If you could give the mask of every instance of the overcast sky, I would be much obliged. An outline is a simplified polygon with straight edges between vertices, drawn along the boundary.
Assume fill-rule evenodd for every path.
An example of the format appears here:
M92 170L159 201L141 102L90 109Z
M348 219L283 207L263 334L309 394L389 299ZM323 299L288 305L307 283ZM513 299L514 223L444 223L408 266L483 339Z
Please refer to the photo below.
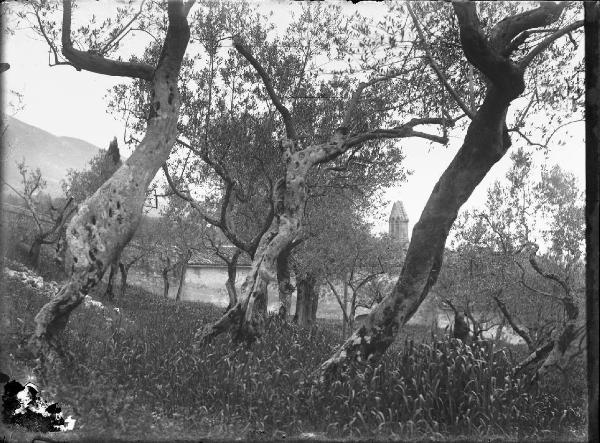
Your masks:
M48 67L48 49L46 43L27 29L17 29L14 36L3 34L4 50L3 61L10 63L11 68L2 75L5 91L15 90L23 95L24 108L14 117L56 135L80 138L105 149L113 136L122 137L125 122L116 120L106 112L105 94L109 88L121 82L120 78L110 77L76 70L69 66ZM407 181L388 190L386 196L390 201L403 200L410 220L409 230L418 219L429 195L439 177L460 146L460 137L452 138L448 147L437 147L430 149L421 141L402 141L406 155L406 167L414 172ZM584 186L585 169L584 160L584 123L578 123L566 127L561 133L567 142L565 146L554 145L547 159L539 152L534 159L551 164L558 163L563 168L576 174L580 179L580 188ZM469 200L466 207L480 206L484 203L486 188L495 180L502 177L510 165L508 154L491 171ZM285 24L289 22L289 12L292 7L287 2L273 0L261 6L262 11L273 9L276 23ZM343 6L349 10L359 8L362 13L375 16L381 11L382 5L374 2L360 2L357 6L347 1ZM100 7L105 10L115 1L98 2L82 1L82 6L74 11L74 20L86 15L92 8ZM378 223L378 230L387 230L387 221ZM512 151L520 145L513 142ZM5 100L10 99L10 94L5 94ZM385 209L386 216L392 206Z

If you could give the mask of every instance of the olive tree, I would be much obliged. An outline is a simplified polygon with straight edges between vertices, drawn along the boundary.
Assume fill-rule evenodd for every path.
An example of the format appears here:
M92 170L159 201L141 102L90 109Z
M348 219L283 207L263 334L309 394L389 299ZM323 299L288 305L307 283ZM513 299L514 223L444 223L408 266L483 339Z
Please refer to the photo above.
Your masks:
M583 20L571 21L556 29L544 29L559 23L567 4L542 3L536 8L528 8L521 11L512 10L500 20L489 20L484 24L480 19L477 5L470 2L453 2L452 6L460 37L459 44L466 59L484 78L479 90L483 100L478 105L475 99L469 104L452 87L439 64L425 53L442 84L453 96L470 120L462 146L436 184L414 229L400 277L394 288L370 314L366 321L319 369L320 378L325 381L340 368L355 360L379 359L430 292L441 270L446 240L459 210L492 167L504 156L511 144L511 138L507 122L507 115L511 103L521 96L526 88L525 71L558 39L578 29L583 24ZM533 44L527 43L533 31L544 30L543 37ZM546 70L557 69L551 60L547 60Z
M178 88L178 76L190 34L187 16L194 2L170 1L165 6L168 21L159 58L154 65L138 62L134 57L129 61L109 57L118 45L118 40L129 30L130 22L125 22L122 9L115 30L110 31L102 42L98 37L105 29L91 34L87 31L89 50L79 50L80 44L75 44L71 27L73 4L71 0L63 0L62 5L62 29L60 33L60 52L65 59L59 60L58 44L53 38L58 32L58 25L47 20L47 8L58 8L56 4L45 2L31 4L31 14L38 24L37 30L47 41L58 65L66 65L103 75L128 77L150 82L152 91L148 105L148 117L144 137L127 160L97 191L83 202L67 227L67 242L73 261L70 278L51 301L44 305L35 318L36 326L32 341L35 348L50 361L57 361L59 345L58 335L64 328L72 311L81 303L85 296L101 279L104 273L132 237L141 218L147 188L158 170L168 158L176 138L180 103Z

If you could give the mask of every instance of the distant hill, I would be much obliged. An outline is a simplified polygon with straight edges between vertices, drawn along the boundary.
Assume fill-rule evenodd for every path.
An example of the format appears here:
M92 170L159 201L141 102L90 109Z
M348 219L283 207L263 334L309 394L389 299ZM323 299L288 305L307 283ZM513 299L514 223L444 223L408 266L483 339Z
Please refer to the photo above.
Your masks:
M4 167L4 179L10 184L18 188L21 179L15 163L24 159L27 166L34 169L39 167L47 184L46 192L53 196L61 195L60 183L65 177L68 169L82 169L86 167L90 159L95 156L100 148L92 144L77 138L54 135L39 128L25 123L13 117L7 117L7 126L3 142L4 154L2 163ZM108 146L109 138L107 138L107 145L104 149Z

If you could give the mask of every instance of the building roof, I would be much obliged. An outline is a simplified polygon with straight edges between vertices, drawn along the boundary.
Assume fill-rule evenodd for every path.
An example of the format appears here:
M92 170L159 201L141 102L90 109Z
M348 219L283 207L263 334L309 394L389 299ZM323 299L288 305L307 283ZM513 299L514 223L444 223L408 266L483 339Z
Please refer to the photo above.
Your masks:
M390 219L394 218L398 218L402 221L407 221L409 220L403 204L401 201L396 201L393 205L392 210L390 214Z
M190 261L189 266L211 266L226 267L227 265L225 261L217 255L215 251L211 249L206 249L202 250L196 250L194 251ZM251 266L251 261L249 257L246 253L242 252L239 256L237 266ZM226 256L231 257L235 251L235 247L228 245L220 248L222 254Z

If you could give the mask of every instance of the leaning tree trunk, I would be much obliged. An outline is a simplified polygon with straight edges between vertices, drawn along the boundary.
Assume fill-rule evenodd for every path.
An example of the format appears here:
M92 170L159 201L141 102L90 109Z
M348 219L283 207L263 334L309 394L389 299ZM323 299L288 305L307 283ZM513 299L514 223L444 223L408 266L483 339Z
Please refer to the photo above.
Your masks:
M378 358L388 349L403 326L416 311L434 284L441 268L446 238L460 208L492 167L505 153L509 146L509 138L503 136L504 121L510 98L507 93L492 85L488 91L481 107L470 125L463 145L439 180L427 202L419 221L414 227L401 275L395 287L369 315L363 325L321 366L321 375L327 378L340 366L354 359Z
M517 33L532 28L547 26L559 18L565 5L543 5L532 13L510 17L499 22L493 30L491 39L484 35L475 7L472 3L453 3L460 30L461 44L467 59L488 78L488 86L482 105L473 116L462 146L435 186L414 229L400 277L394 288L369 315L365 323L335 352L333 356L322 364L318 372L321 381L326 381L342 367L355 360L376 360L382 356L406 323L416 311L435 283L441 268L446 239L459 210L489 171L506 153L511 143L505 123L507 111L511 102L522 94L525 88L524 73L526 66L537 53L535 49L517 65L503 53Z
M301 327L307 328L314 324L316 317L316 304L318 301L318 295L315 290L316 278L312 273L309 272L303 275L301 274L297 276L297 302L296 306L297 324Z
M134 76L131 71L138 73L137 77L152 81L151 107L145 136L128 159L93 195L83 202L67 228L67 242L73 257L73 262L70 279L52 300L43 307L35 318L36 326L32 341L38 353L52 361L58 357L59 341L57 337L67 324L70 314L83 300L85 296L101 279L108 266L113 263L133 235L141 219L146 190L158 170L167 159L176 138L180 101L177 85L178 76L190 33L186 17L188 10L181 2L168 2L169 25L158 64L155 70L144 65L112 61L73 48L70 36L71 5L69 0L64 0L63 5L63 53L77 67L105 74Z
M307 197L305 178L310 167L315 163L316 157L306 154L306 150L296 152L297 146L295 142L284 139L281 143L287 165L285 181L280 179L274 189L274 201L278 203L277 214L270 227L262 237L253 259L252 267L242 287L242 299L218 321L198 331L197 338L200 344L207 343L215 336L228 331L232 333L234 340L243 340L250 341L263 332L267 301L267 290L269 283L277 282L277 261L280 254L288 249L299 233L302 216Z

